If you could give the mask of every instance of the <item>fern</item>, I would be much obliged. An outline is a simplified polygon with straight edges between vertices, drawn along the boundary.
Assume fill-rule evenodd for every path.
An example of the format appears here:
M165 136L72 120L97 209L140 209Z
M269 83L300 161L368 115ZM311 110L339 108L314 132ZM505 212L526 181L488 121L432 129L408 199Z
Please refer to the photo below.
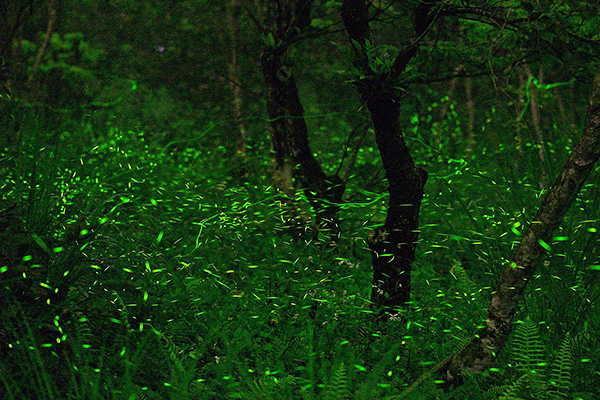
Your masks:
M482 399L497 399L501 397L502 396L506 395L506 391L510 385L500 385L496 386L493 386L484 392Z
M285 355L289 356L297 346L300 339L295 337L274 337L271 342L266 344L263 349L268 365L272 366L279 363L283 360Z
M75 328L76 336L82 344L89 344L94 341L94 337L91 326L90 327L90 322L86 315L81 311L74 311L74 314L77 319L77 323L75 324Z
M518 395L526 388L528 379L528 375L523 375L510 385L504 386L500 396L499 395L498 400L522 400L522 398Z
M488 396L495 393L491 398L503 400L537 399L560 400L569 398L572 365L571 350L572 340L568 334L562 342L556 358L550 370L546 373L545 369L544 350L536 325L528 317L525 321L521 321L515 331L513 342L513 355L517 369L520 373L520 377L513 383L487 392Z
M347 386L347 382L346 369L343 361L333 372L329 382L326 388L325 395L325 400L342 400L349 399L350 395Z
M513 354L517 369L523 373L535 375L542 373L546 364L544 357L544 348L536 325L529 317L524 321L520 322L515 331L513 342Z
M299 378L292 376L287 376L281 379L278 379L272 376L266 376L259 380L252 383L246 393L239 392L231 396L233 398L249 400L278 400L291 397L285 395L296 389L300 380Z
M120 322L125 327L125 331L128 335L131 331L132 333L132 328L130 324L129 319L128 307L123 300L119 294L116 290L110 290L114 298L111 302L118 305L118 311L120 315Z
M513 355L517 370L522 374L518 381L519 394L530 394L537 398L543 398L546 384L544 374L546 364L544 356L545 350L538 331L537 325L528 316L525 321L521 321L515 330L513 342Z
M171 336L156 330L160 338L164 339L163 348L171 362L170 375L170 388L185 398L189 397L196 391L193 384L198 368L198 359L194 357L190 356L190 347L184 344L178 345ZM172 332L173 325L167 324L167 328Z
M460 263L456 263L450 270L450 273L454 278L457 281L456 286L458 290L463 291L465 295L474 296L478 292L477 285L473 281Z
M549 383L550 389L547 398L553 400L563 399L567 398L571 383L571 377L572 361L571 352L572 340L568 332L566 336L562 342L555 361L552 366L549 376Z

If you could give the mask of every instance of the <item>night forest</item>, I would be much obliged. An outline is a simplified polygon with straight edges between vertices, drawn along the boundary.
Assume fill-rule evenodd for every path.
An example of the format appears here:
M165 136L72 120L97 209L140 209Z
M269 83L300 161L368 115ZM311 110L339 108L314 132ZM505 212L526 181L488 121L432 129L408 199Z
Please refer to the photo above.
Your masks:
M600 399L600 132L600 4L586 0L0 0L0 400L250 399L527 400Z

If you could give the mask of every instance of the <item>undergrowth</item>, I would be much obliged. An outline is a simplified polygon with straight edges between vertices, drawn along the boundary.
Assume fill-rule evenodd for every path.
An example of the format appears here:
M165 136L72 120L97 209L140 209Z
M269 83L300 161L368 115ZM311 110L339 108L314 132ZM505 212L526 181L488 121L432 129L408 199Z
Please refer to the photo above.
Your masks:
M409 308L385 323L376 318L368 299L371 288L370 256L363 241L371 228L383 222L385 197L351 185L342 209L342 236L336 247L308 240L295 240L287 233L281 197L268 185L268 157L256 153L250 162L258 172L241 181L233 177L224 147L153 144L143 133L110 128L92 135L76 124L58 125L52 116L5 101L7 134L2 145L0 219L1 258L0 397L8 399L393 399L594 399L600 386L597 301L599 293L597 282L598 248L595 233L599 210L589 204L598 194L598 173L588 185L552 245L553 250L530 285L512 340L489 373L466 379L466 384L455 392L443 393L429 380L415 393L403 397L402 392L423 373L465 343L483 323L489 294L541 197L533 182L509 180L502 171L487 169L484 156L445 164L431 172L423 207L421 240L413 276L414 298ZM496 190L480 191L481 182L492 183ZM200 140L205 131L190 134ZM373 157L367 151L358 157Z

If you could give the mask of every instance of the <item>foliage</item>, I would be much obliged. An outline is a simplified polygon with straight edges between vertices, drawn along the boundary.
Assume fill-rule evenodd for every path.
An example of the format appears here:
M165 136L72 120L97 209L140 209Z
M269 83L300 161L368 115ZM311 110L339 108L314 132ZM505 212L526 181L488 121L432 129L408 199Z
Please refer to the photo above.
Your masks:
M543 344L536 325L529 317L523 321L519 321L509 345L512 355L506 371L496 368L492 373L473 379L469 379L465 387L459 389L454 395L464 395L477 392L477 388L482 388L494 381L490 379L494 373L504 374L504 380L509 382L495 385L468 397L474 399L494 399L503 400L526 399L556 399L573 398L570 392L571 385L572 355L572 340L569 334L565 336L552 364L546 362L547 354L550 353Z
M532 130L531 99L539 105L550 171L559 170L582 123L586 83L574 80L553 61L533 61L522 83L513 69L501 77L471 77L473 105L469 106L465 81L424 83L424 63L431 58L454 64L469 50L472 64L491 62L496 70L508 61L495 57L519 42L509 38L499 44L498 29L463 20L464 46L439 33L441 44L410 65L405 77L407 102L401 105L401 126L415 159L430 166L423 207L411 305L383 324L370 308L371 262L364 240L370 230L384 222L386 185L371 127L361 142L349 133L367 117L349 88L335 42L345 40L340 34L297 45L295 58L312 143L319 159L334 172L345 149L360 143L341 213L341 238L336 247L293 239L285 232L283 198L272 190L269 174L270 152L251 40L260 40L245 17L240 19L242 73L247 88L248 174L243 177L229 153L232 138L225 81L217 75L228 66L219 35L221 5L198 1L158 2L65 2L70 12L52 37L39 71L39 93L21 92L0 98L0 388L1 399L219 399L232 398L349 399L396 398L423 373L465 343L483 323L489 294L546 190L540 187L540 144ZM429 381L411 399L588 398L598 397L600 346L598 220L599 177L597 169L550 244L545 262L530 282L510 344L490 373L467 379L464 388L444 395ZM24 84L42 42L43 22L27 24L26 37L14 43L16 73L11 78ZM398 49L375 44L376 37L367 50L371 70L385 74ZM537 20L562 14L561 24L591 33L596 19L566 18L570 11L564 5L539 15ZM408 23L398 10L382 1L377 12L388 9L394 19L376 23ZM546 24L540 35L544 40L558 43L559 25ZM472 145L468 147L469 107L474 107ZM315 29L336 23L330 16L312 21ZM520 18L537 12L521 1ZM109 37L100 36L102 26L115 27ZM325 2L324 8L337 10L337 2ZM580 64L575 75L583 75L588 67ZM104 23L85 24L93 16Z
M460 163L449 165L428 190L421 250L415 279L415 301L410 311L384 325L372 319L366 298L370 276L368 256L356 241L369 226L360 227L364 218L381 218L380 201L370 192L352 191L353 200L343 207L343 239L335 250L294 242L281 233L281 207L264 182L233 186L223 163L223 149L192 149L176 152L145 139L144 133L124 133L109 127L96 138L76 132L65 134L48 119L44 130L24 116L37 111L7 101L13 117L33 124L20 127L39 136L27 136L5 148L3 159L3 209L15 203L25 230L11 239L15 246L28 241L32 261L45 267L23 280L5 270L2 276L4 287L32 290L34 308L24 309L22 301L7 310L11 313L25 313L21 324L2 334L6 344L20 337L20 345L9 350L10 360L21 360L3 365L7 398L57 398L68 393L78 398L104 398L110 396L153 398L205 398L265 396L277 389L291 398L365 398L394 396L434 362L458 347L476 328L484 314L486 288L492 282L504 252L518 234L518 214L511 214L510 199L498 203L509 184L497 176L485 176ZM551 310L582 306L597 298L588 275L582 271L572 276L578 290L569 289L573 284L552 278L543 285L561 293L553 298L571 304L552 306ZM591 371L574 362L570 368L564 345L546 382L556 382L555 393L566 393L569 370L573 388ZM535 368L543 353L535 333L524 324L515 343L518 365ZM42 284L70 289L61 303L47 305L35 288ZM596 349L586 334L599 322L592 318L576 338L583 346L580 358L592 358ZM497 396L531 386L531 377L524 372L508 384L497 378L494 386L505 387ZM65 334L65 350L41 347L36 354L24 350L33 343L48 343ZM46 358L54 353L67 356L69 368L50 371ZM40 386L19 384L28 376L14 367L20 364L35 372ZM536 191L512 189L523 204L536 204ZM69 240L72 230L80 235L67 252L54 253L50 250ZM495 180L497 189L494 193L479 192L473 182ZM579 255L578 244L562 248L562 240L552 244L569 258ZM588 246L589 231L580 228L572 231L580 246ZM47 324L46 342L32 327ZM598 189L593 182L587 189L581 204ZM538 290L533 286L529 302L536 304ZM545 267L550 270L566 257L558 257ZM39 145L48 142L42 135L53 138L53 147ZM477 202L477 207L461 201L464 197ZM51 251L47 255L35 237ZM35 175L41 184L30 184ZM369 152L359 154L368 162Z

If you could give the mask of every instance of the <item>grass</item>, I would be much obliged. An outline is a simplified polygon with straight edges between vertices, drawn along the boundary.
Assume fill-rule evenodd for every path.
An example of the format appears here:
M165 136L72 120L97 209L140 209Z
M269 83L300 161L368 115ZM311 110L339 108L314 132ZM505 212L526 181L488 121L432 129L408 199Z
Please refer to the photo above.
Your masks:
M128 132L112 127L94 133L67 119L68 124L11 102L3 104L14 118L0 122L9 127L0 157L2 267L0 397L8 399L297 399L356 399L397 398L408 385L470 337L484 317L489 293L541 198L534 175L517 176L510 165L489 161L489 151L478 146L472 159L429 165L430 178L423 205L421 238L413 278L413 302L402 318L383 324L374 319L369 304L371 278L370 257L363 239L384 218L385 195L360 189L360 176L349 190L349 200L342 209L342 238L336 248L294 240L286 233L281 203L269 184L267 151L250 156L254 171L244 183L234 179L224 147L157 144L142 132ZM593 202L599 191L597 171L572 209L530 287L516 319L536 321L549 376L561 376L563 370L549 367L554 360L572 357L568 398L594 399L600 386L598 288L598 209ZM514 386L523 372L512 365L511 351L504 351L493 371L468 380L460 395L475 399L506 398L526 386ZM449 399L429 382L411 399ZM519 167L536 172L535 158L526 153ZM376 153L365 151L356 165L371 166ZM497 150L494 160L518 156L506 148ZM573 343L569 355L562 345L568 334ZM189 135L201 139L204 131Z

